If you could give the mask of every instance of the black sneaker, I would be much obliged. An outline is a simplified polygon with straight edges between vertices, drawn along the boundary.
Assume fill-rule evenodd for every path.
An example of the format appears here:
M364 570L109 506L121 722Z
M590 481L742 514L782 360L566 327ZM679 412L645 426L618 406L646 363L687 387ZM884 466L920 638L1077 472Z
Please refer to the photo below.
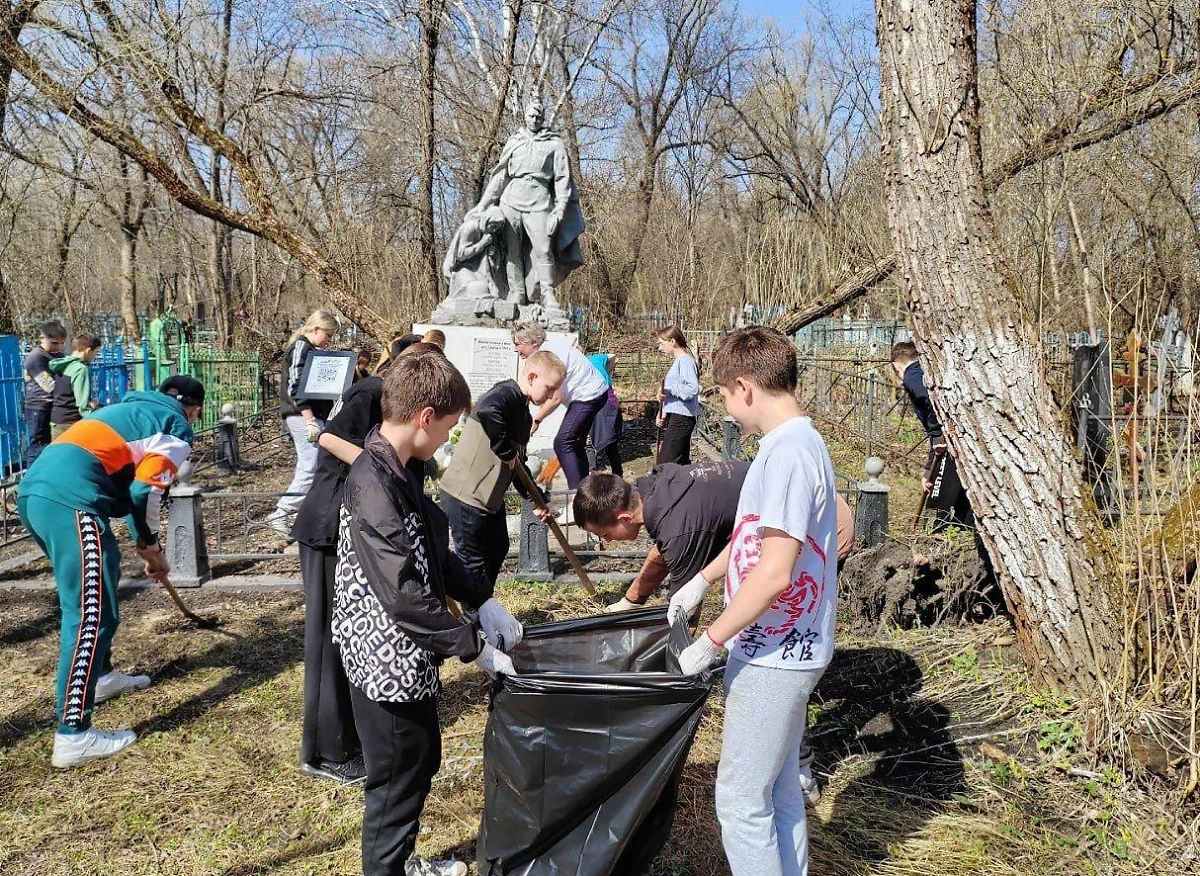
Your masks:
M312 777L329 779L340 784L350 784L365 780L366 774L364 758L360 755L346 762L338 763L327 761L322 761L314 763L301 763L300 768L301 772Z

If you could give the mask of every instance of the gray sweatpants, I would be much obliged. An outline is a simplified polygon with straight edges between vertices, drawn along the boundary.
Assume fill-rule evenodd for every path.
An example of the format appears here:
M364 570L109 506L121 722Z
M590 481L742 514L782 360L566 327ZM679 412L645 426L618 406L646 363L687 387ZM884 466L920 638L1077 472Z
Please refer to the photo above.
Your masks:
M825 669L806 671L756 666L731 658L724 673L725 705L723 740L716 787L716 808L732 876L808 876L808 843L804 796L800 783L800 754L805 729L808 700Z
M281 515L297 512L312 484L318 459L318 445L307 440L307 423L302 415L293 415L285 418L285 424L293 443L297 456L293 478L285 491L286 495L281 496L277 503L277 513ZM324 427L324 422L319 419L314 419L319 429Z

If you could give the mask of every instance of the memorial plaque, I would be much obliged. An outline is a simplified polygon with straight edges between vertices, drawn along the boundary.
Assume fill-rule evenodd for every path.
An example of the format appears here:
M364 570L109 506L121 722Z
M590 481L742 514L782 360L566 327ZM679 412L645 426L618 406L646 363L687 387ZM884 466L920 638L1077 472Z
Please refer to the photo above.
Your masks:
M499 382L516 377L518 364L511 340L485 337L475 337L473 343L470 371L465 373L473 400L477 399Z
M357 354L350 351L331 351L315 349L310 352L301 376L297 400L337 400L352 383Z

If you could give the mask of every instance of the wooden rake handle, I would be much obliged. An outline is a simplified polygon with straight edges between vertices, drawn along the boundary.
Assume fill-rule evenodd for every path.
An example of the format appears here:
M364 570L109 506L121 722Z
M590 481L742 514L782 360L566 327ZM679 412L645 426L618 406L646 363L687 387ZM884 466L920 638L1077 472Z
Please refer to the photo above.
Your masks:
M548 524L567 557L574 571L590 596L597 597L595 588L554 517L550 516L548 520ZM530 493L535 504L541 511L548 511L548 506L542 496L542 492L535 482L522 461L518 457L514 471L526 489Z
M216 618L200 616L189 609L180 596L178 592L168 578L163 578L160 582L166 590L180 612L190 621L203 628L214 628L219 625Z

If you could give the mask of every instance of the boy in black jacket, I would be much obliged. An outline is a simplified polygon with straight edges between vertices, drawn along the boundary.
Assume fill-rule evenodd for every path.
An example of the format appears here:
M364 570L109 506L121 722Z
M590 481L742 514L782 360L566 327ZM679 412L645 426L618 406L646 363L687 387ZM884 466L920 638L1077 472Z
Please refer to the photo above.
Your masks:
M510 545L504 497L519 459L523 462L532 427L531 403L539 406L554 394L565 378L565 366L553 353L542 351L530 355L519 381L502 381L480 397L474 411L468 417L447 469L440 482L441 503L449 518L456 551L469 571L483 579L485 591L491 592ZM514 484L521 495L531 499L519 478ZM504 643L510 647L516 642L507 635Z
M437 703L440 687L438 668L443 659L454 656L494 673L514 674L512 661L486 641L478 624L454 616L447 608L448 595L475 609L486 601L478 591L478 580L448 548L448 528L445 516L424 494L405 464L412 458L427 459L447 440L449 432L471 400L463 376L443 356L423 355L398 359L384 378L382 401L383 425L371 432L346 478L341 513L332 629L351 688L351 701L367 769L362 844L364 876L465 876L467 868L458 861L429 861L414 855L420 815L442 758Z

